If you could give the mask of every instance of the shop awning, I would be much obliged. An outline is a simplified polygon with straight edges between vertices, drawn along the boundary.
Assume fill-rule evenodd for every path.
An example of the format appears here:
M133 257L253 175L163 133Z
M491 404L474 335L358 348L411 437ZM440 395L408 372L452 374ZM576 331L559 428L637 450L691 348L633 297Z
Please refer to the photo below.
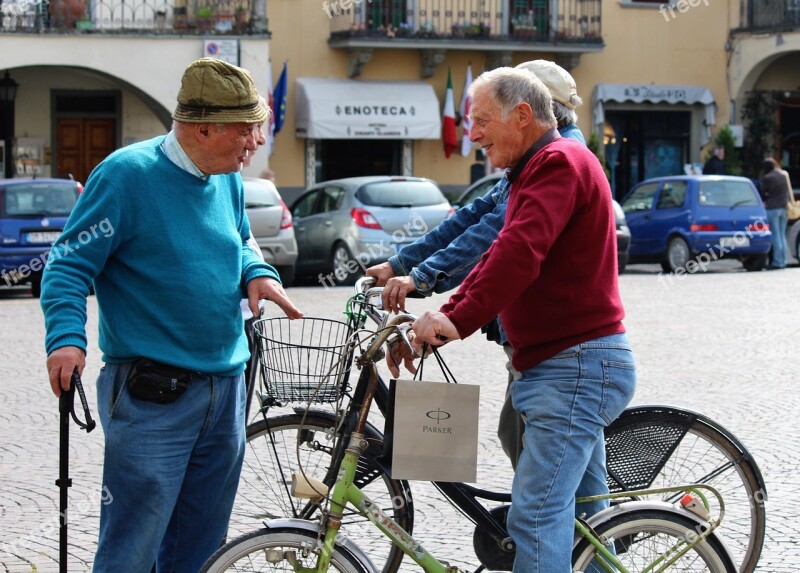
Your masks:
M711 90L702 86L696 86L648 84L596 84L592 96L593 125L598 126L598 132L603 134L603 126L605 121L604 106L605 102L660 103L692 105L699 104L704 105L704 128L701 133L700 142L704 146L710 138L711 126L715 124L716 104Z
M371 81L313 78L297 78L295 86L295 116L297 137L315 139L441 139L440 105L432 86L423 82L401 81Z

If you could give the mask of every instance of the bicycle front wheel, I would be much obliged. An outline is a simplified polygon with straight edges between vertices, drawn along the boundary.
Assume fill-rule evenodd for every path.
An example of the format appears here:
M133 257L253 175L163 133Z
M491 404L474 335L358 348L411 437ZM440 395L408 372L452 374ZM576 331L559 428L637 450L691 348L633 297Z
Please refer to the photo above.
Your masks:
M684 547L687 541L697 538L696 524L688 518L666 511L654 509L637 511L614 517L594 528L598 535L613 541L617 559L631 573L646 571L662 571L658 567L650 568L661 556L677 554L676 547ZM713 534L698 543L665 570L671 573L736 573L737 569L717 537ZM573 552L573 571L586 572L596 557L596 548L586 539L582 539Z
M318 552L318 541L315 533L301 529L283 528L257 530L234 540L217 550L203 566L200 573L243 572L258 572L293 573L296 569L293 562L303 567L310 567L314 565ZM368 569L363 565L348 550L338 547L334 549L329 571L344 573L369 573Z
M333 415L322 412L310 412L305 416L298 413L260 420L247 427L247 444L241 477L228 530L228 539L263 526L264 520L287 517L314 519L319 513L318 505L310 501L294 498L289 494L292 474L302 471L331 486L336 475L328 476L338 438L336 431L336 421ZM378 467L373 458L382 451L382 442L377 442L380 434L373 430L365 436L371 442L370 449L360 458L355 483L364 493L395 520L402 528L411 534L413 523L413 502L407 482L392 479ZM342 532L352 539L356 539L383 573L393 573L397 571L404 556L403 552L366 519L353 511L346 511L342 521Z

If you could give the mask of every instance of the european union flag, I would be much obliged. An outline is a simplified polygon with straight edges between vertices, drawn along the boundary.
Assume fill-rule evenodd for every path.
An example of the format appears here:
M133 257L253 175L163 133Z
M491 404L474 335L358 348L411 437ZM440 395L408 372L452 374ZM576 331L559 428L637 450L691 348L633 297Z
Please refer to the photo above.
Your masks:
M281 74L273 92L274 108L275 117L274 132L276 135L281 129L285 119L287 100L287 64L285 61L283 67Z

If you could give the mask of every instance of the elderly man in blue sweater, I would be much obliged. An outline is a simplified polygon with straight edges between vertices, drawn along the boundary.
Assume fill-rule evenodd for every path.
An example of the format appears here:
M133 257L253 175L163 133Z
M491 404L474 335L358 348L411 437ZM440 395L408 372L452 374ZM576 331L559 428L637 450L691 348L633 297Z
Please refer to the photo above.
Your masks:
M103 483L114 501L101 507L99 542L94 564L94 572L133 573L196 572L223 539L236 490L245 446L245 388L242 373L249 355L239 303L244 295L254 313L264 297L276 303L290 319L302 316L283 290L276 270L261 260L246 243L251 231L245 214L240 166L257 146L257 129L268 116L248 71L215 59L203 58L188 66L183 76L171 133L118 150L94 169L60 239L52 249L44 275L41 302L45 317L47 366L54 394L69 389L71 372L84 369L86 348L86 298L93 283L100 313L99 342L105 364L97 380L98 408L105 435Z

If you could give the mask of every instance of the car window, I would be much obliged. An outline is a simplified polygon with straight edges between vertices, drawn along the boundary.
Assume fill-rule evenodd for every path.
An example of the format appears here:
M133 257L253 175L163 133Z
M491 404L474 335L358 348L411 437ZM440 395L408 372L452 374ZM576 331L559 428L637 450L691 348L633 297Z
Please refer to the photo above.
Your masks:
M274 190L271 186L253 181L244 181L244 186L245 204L246 208L254 208L275 206L279 204L279 198Z
M477 199L484 196L488 192L496 185L499 179L491 179L475 187L466 195L458 201L460 206L465 206L470 204Z
M362 186L356 193L356 198L362 203L368 206L393 207L419 207L446 203L447 201L439 189L434 183L427 181L416 181L398 180L373 183Z
M322 192L322 196L319 208L317 211L321 213L334 211L339 209L345 196L345 192L343 189L336 187L325 187Z
M622 203L623 211L626 213L640 211L644 211L652 209L655 195L660 182L644 183L636 188L633 193L626 198Z
M755 190L749 182L745 181L719 180L712 180L699 182L698 197L698 204L704 206L719 206L730 207L744 205L754 206L759 204L759 200Z
M666 181L662 187L656 207L656 209L669 209L682 207L686 196L687 184L685 181Z
M314 208L321 191L319 190L315 190L302 197L293 205L292 214L295 217L305 217L315 213Z
M19 217L42 216L68 216L77 201L78 195L77 187L72 182L62 183L44 183L16 184L5 187L2 192L2 201L0 205L1 216L10 218Z

